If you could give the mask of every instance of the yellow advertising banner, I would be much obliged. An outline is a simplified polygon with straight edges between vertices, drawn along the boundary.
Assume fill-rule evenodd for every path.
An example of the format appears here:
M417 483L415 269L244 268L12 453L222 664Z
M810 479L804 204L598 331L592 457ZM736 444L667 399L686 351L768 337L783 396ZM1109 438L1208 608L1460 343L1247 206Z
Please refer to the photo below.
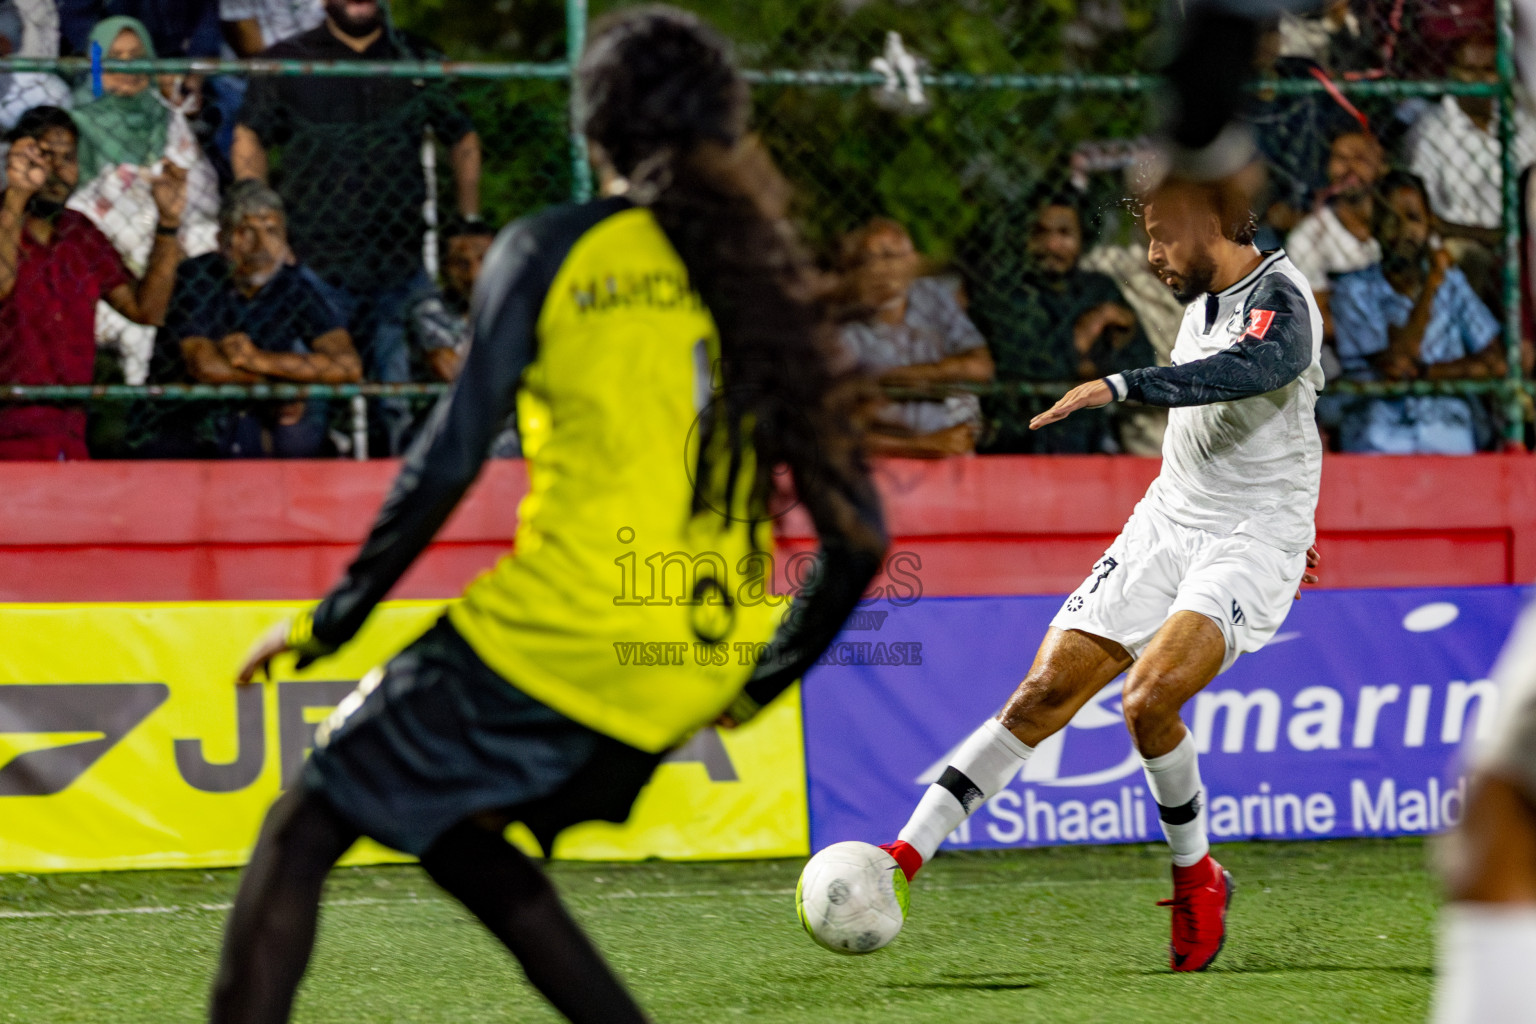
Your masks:
M408 601L381 605L352 644L300 674L280 663L271 683L237 689L232 678L242 657L259 633L304 605L283 602L134 604L0 605L0 872L220 866L245 862L266 808L303 763L317 725L369 669L382 663L426 629L444 609L443 602ZM742 730L703 730L669 756L642 793L627 824L588 823L568 830L555 844L554 856L567 859L711 859L805 855L808 848L805 770L798 693L792 693ZM406 859L365 840L348 855L349 864Z

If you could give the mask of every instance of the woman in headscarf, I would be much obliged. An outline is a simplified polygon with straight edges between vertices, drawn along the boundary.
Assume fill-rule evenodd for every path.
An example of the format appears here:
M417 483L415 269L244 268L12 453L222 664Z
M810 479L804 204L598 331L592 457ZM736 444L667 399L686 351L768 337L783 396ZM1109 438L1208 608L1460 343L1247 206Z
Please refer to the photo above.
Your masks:
M214 250L217 244L218 179L187 124L187 114L197 102L196 92L184 96L182 78L163 74L156 85L146 74L107 72L101 75L101 95L77 105L73 115L80 133L78 156L82 184L68 204L86 215L109 237L131 270L139 273L153 243L155 212L149 183L165 161L182 169L188 176L188 200L178 240L189 258ZM153 330L130 324L106 306L98 306L97 343L119 349L125 378L130 383L143 382L153 341ZM110 17L97 24L89 41L108 60L154 59L156 55L146 26L132 17Z

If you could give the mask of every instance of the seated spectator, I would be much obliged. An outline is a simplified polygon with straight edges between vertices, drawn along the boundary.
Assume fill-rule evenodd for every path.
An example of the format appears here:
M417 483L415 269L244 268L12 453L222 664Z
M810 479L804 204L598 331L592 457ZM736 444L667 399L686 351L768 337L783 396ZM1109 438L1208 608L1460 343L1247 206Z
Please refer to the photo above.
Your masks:
M496 235L495 229L483 222L458 219L445 226L439 236L443 250L441 287L432 290L413 305L410 316L413 339L432 376L441 381L451 381L456 378L473 333L469 317L470 301L486 255Z
M285 210L278 194L259 182L243 181L231 187L220 210L219 251L187 260L180 270L165 327L160 333L155 376L161 382L192 380L209 384L279 382L339 384L356 382L362 378L362 365L341 316L326 302L307 271L295 263L287 243ZM326 453L327 411L324 401L278 403L259 410L219 410L196 425L196 432L222 455L241 457L314 457ZM164 446L178 441L162 428L159 442Z
M1443 250L1431 247L1431 218L1424 183L1411 173L1393 172L1383 180L1374 226L1384 254L1381 264L1337 278L1333 294L1336 341L1346 375L1353 380L1422 380L1486 379L1504 374L1505 360L1498 344L1499 324ZM1351 404L1343 415L1342 448L1350 452L1464 454L1478 450L1478 433L1488 434L1485 416L1473 400L1455 396L1411 396L1394 399L1368 399Z
M1502 176L1497 108L1493 97L1446 96L1415 123L1408 150L1409 169L1423 179L1428 190L1434 230L1447 240L1447 248L1486 303L1499 306L1498 248L1502 243ZM1449 76L1457 81L1497 83L1496 44L1491 36L1471 36L1460 41L1455 48ZM1536 160L1536 122L1522 104L1515 105L1514 144L1516 166L1523 167Z
M1069 192L1042 191L1031 198L1025 264L1012 278L1003 276L994 268L978 286L971 309L989 342L999 381L1075 383L1154 363L1155 355L1133 312L1111 278L1079 266L1085 236L1078 196ZM982 449L991 452L1091 453L1120 451L1111 408L1077 415L1039 431L1028 431L1030 418L1054 404L1048 399L1003 397L988 403L997 430Z
M179 239L184 255L199 256L216 248L218 200L218 175L201 151L185 117L197 97L184 99L185 109L174 105L161 92L180 90L180 79L164 75L159 89L143 74L103 73L101 96L77 106L73 114L80 133L79 161L82 184L70 200L70 207L86 215L111 241L130 270L141 273L153 242L153 202L149 191L156 168L167 162L186 170L187 198ZM154 341L154 330L131 324L104 305L98 311L96 334L98 344L118 350L122 358L124 380L135 385L144 382ZM90 38L108 58L125 60L155 57L146 28L133 18L113 17L98 23Z
M842 345L861 370L887 385L918 386L960 382L991 381L994 368L984 340L959 304L955 287L936 278L920 276L921 260L906 229L894 221L879 217L844 239L839 262L847 297L860 317L841 327ZM867 433L867 449L874 454L933 458L972 452L982 424L980 402L974 394L956 394L937 401L886 401L876 414Z
M496 230L483 222L458 219L445 226L439 237L444 249L442 263L442 285L415 303L409 315L414 342L431 376L441 381L454 381L462 367L473 333L469 315L471 298L486 255L496 235ZM492 454L496 457L519 457L521 452L515 411L493 445Z
M0 57L47 58L57 57L59 52L59 35L58 12L52 0L0 0ZM0 131L9 131L25 111L38 106L70 107L72 98L68 86L54 74L34 72L8 72L0 75Z
M1364 97L1347 98L1335 89L1301 93L1284 93L1270 86L1287 80L1329 83L1330 73L1320 62L1304 57L1282 55L1284 33L1278 23L1262 35L1255 59L1256 91L1249 112L1255 143L1267 166L1267 183L1254 209L1262 211L1259 247L1272 248L1314 207L1317 194L1328 186L1327 167L1330 140L1342 118L1357 124L1367 115L1372 122L1389 119L1390 102L1373 103Z
M175 280L179 249L176 241L185 200L185 174L172 166L151 181L151 194L158 216L144 277L136 279L107 239L84 215L64 207L78 181L77 129L68 112L51 106L28 110L7 137L12 143L6 162L6 186L0 210L0 381L16 384L87 384L92 381L96 350L94 328L96 303L102 299L131 322L154 325L163 321ZM0 459L86 459L86 412L76 407L0 405Z
M1373 194L1387 168L1380 143L1361 125L1351 120L1331 140L1327 166L1328 188L1322 204L1299 222L1286 239L1285 248L1288 257L1309 281L1323 316L1325 337L1333 334L1328 299L1333 277L1366 268L1381 261L1381 249L1372 231Z
M289 205L294 249L319 278L326 298L346 316L371 381L409 381L408 309L413 299L431 286L421 261L427 191L421 160L422 139L427 130L448 150L458 215L470 220L479 216L481 152L479 137L466 111L444 83L396 77L259 76L251 80L235 131L232 158L236 178L268 179L270 150L281 151L281 177L273 180ZM265 58L305 61L391 61L442 58L426 41L387 26L383 8L374 0L329 0L324 23L263 51ZM399 453L410 425L410 409L403 400L374 402L389 453Z

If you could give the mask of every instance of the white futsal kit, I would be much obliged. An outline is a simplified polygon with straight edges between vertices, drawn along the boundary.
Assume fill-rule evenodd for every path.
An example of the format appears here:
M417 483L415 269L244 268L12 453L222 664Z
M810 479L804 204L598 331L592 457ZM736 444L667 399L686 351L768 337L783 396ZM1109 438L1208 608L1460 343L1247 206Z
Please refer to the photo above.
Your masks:
M1117 538L1052 620L1053 627L1079 630L1117 642L1137 657L1176 610L1206 614L1221 628L1227 647L1224 670L1242 653L1260 650L1284 621L1305 569L1305 552L1312 543L1323 453L1313 411L1324 377L1319 361L1323 331L1320 312L1305 278L1281 250L1266 254L1254 272L1218 294L1200 296L1186 308L1169 367L1134 371L1108 379L1117 396L1170 407L1161 471ZM1203 365L1199 374L1180 374L1181 366L1224 353L1225 358ZM1290 379L1274 390L1251 393L1265 377Z

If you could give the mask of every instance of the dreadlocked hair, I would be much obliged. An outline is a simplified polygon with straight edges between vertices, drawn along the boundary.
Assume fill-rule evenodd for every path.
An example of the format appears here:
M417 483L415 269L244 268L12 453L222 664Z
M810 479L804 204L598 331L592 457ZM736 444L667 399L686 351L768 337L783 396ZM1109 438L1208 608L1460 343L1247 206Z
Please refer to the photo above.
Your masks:
M719 333L721 355L716 399L702 416L693 502L695 513L708 504L703 489L718 477L710 460L729 458L724 494L735 495L749 445L754 456L748 518L759 520L790 497L775 483L776 471L787 466L799 501L806 505L819 532L853 533L859 529L849 497L863 475L855 413L867 401L866 383L851 372L839 372L837 342L822 276L788 220L791 189L758 139L747 132L749 93L722 37L690 13L659 5L631 9L598 22L577 71L577 123L615 172L629 181L629 197L648 208L683 261L692 284L711 313Z

